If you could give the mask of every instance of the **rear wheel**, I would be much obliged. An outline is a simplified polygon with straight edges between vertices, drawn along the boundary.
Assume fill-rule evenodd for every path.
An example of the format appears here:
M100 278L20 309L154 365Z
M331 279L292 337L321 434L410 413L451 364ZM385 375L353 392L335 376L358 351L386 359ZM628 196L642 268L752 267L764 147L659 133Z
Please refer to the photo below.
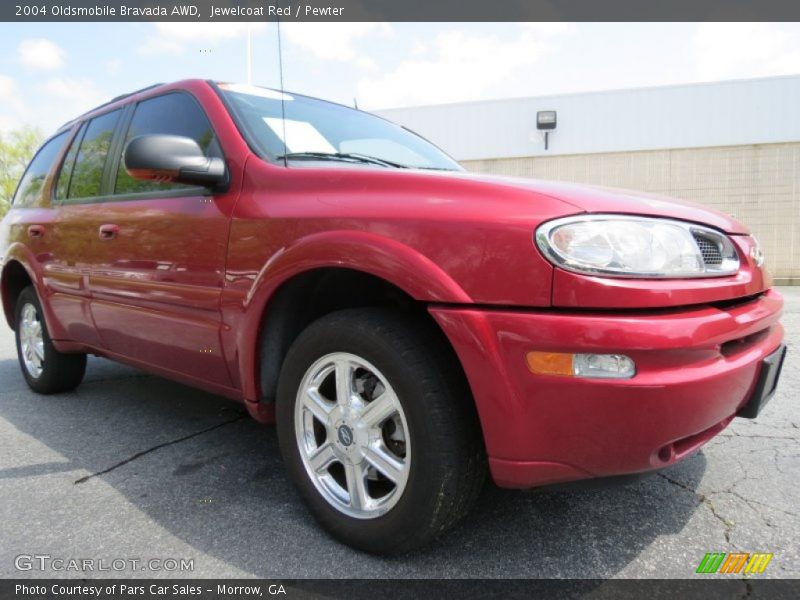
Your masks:
M280 446L290 475L320 522L337 538L360 549L378 553L401 553L430 541L465 515L479 492L486 471L481 438L469 391L451 350L425 323L378 309L344 310L324 317L309 326L291 346L279 379L277 415Z
M85 372L86 362L86 354L65 354L57 351L51 341L39 300L33 286L28 286L18 296L15 315L16 345L20 366L24 377L29 387L38 393L49 394L73 390L82 380Z

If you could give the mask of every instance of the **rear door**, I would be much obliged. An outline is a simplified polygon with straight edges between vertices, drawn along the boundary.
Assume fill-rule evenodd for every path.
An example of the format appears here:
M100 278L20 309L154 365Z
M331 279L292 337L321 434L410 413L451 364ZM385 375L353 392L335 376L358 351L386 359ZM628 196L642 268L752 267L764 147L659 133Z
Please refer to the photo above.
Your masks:
M107 159L115 133L120 125L125 109L116 109L94 117L82 123L73 137L60 167L52 193L54 217L49 243L51 254L44 270L44 281L49 293L49 301L57 318L65 330L67 339L100 348L102 343L93 324L90 308L89 273L95 259L97 222L96 206L103 198L103 181L108 169Z
M49 203L53 184L54 172L72 132L68 130L56 135L43 144L27 167L18 185L12 201L12 211L3 221L3 229L0 233L0 253L10 251L9 255L23 260L37 274L42 274L42 280L46 280L46 273L55 257L53 240L55 212ZM59 318L53 313L46 286L45 290L39 289L43 306L46 313L51 336L56 340L66 337ZM37 282L41 279L35 275Z
M105 347L113 353L204 382L227 387L231 385L220 342L220 301L223 284L230 218L236 198L234 194L212 194L204 188L134 179L127 174L122 159L123 146L132 138L146 134L170 134L194 138L209 156L223 156L222 149L212 126L197 100L187 92L170 92L143 100L131 107L113 151L112 164L107 177L107 196L94 210L96 252L89 278L94 322Z

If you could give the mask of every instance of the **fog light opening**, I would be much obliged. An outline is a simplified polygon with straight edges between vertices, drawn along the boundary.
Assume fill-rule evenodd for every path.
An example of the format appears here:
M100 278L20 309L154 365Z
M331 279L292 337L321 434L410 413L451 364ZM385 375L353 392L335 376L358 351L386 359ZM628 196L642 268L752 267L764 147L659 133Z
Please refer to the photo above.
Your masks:
M665 463L669 463L675 455L674 445L670 444L663 447L658 451L658 459Z
M573 372L575 376L580 377L609 378L630 378L634 376L636 371L634 362L627 356L616 354L575 354L573 360Z
M530 371L536 374L565 376L586 378L627 379L633 377L636 372L635 363L628 356L617 354L593 354L581 353L575 354L567 353L533 351L526 354L526 362Z

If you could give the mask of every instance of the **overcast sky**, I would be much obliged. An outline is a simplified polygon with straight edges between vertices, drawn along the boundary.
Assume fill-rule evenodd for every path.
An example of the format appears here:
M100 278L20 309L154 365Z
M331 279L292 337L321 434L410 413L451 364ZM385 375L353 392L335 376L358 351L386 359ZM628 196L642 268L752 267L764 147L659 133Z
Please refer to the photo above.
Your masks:
M509 97L541 95L800 73L800 24L746 24L682 23L675 24L545 23L450 23L420 24L396 23L282 23L285 89L350 104L357 98L359 107L369 109ZM246 77L246 24L231 23L163 23L19 24L1 23L0 28L0 130L31 123L49 132L82 112L121 93L156 83L191 77L243 82ZM274 87L279 85L275 24L253 24L253 83Z

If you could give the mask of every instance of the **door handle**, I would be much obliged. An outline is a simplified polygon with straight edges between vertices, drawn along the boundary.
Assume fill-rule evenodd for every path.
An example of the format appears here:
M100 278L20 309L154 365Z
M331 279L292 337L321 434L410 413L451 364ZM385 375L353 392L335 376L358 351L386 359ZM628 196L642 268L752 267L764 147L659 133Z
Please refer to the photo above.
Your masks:
M117 237L119 230L119 226L112 224L107 224L99 226L99 236L101 240L111 240Z
M45 235L45 230L44 226L40 225L32 225L28 227L27 231L29 238L41 238Z

